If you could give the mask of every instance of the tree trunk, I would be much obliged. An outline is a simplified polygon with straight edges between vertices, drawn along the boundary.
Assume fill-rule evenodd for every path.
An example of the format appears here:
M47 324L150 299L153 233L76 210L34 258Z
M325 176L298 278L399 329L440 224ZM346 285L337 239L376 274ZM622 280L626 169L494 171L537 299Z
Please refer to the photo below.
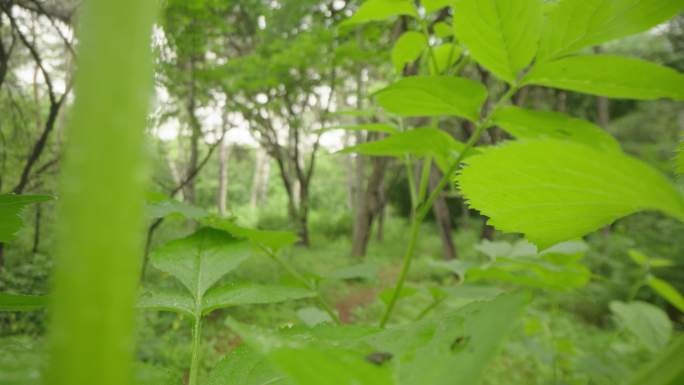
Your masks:
M218 152L219 171L218 172L218 196L217 203L219 215L225 216L227 211L227 196L228 174L228 168L229 150L224 138L219 145ZM224 132L225 134L225 127Z
M381 201L381 190L383 186L384 177L388 162L388 158L373 158L372 161L373 168L366 187L365 191L361 187L360 199L357 206L353 231L352 248L352 256L357 258L365 256L370 238L373 220L378 215Z
M201 125L196 114L196 106L195 83L194 75L195 67L195 59L191 58L189 65L190 80L187 104L187 111L188 119L191 131L190 152L190 156L186 172L186 177L195 173L198 167L199 159L199 144L202 133ZM192 178L186 185L184 189L184 197L186 201L192 204L196 204L196 178Z
M256 148L254 172L250 197L250 207L255 210L259 205L264 203L267 191L270 168L268 155L266 153L261 147Z
M444 259L449 260L457 258L457 252L455 244L453 240L452 226L449 209L443 194L440 194L433 204L433 211L435 218L436 224L439 230L440 236L442 242L443 256ZM433 165L430 175L430 178L429 182L431 191L435 189L439 183L442 177L441 172Z

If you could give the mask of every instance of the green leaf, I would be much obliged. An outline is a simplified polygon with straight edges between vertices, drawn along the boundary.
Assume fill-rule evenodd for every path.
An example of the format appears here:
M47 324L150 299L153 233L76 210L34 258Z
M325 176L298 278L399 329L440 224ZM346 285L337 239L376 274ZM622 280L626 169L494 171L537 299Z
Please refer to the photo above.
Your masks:
M239 238L247 239L254 244L268 248L275 251L294 244L300 239L297 235L291 232L277 231L259 230L242 227L238 225L230 219L223 218L216 216L210 216L201 222L208 226L225 231Z
M441 21L434 24L433 27L434 34L438 37L443 39L448 37L453 36L453 27L445 22Z
M392 62L396 71L400 73L406 64L411 63L418 59L422 53L428 46L428 41L426 36L422 33L414 31L408 31L403 33L396 42L392 50L391 55Z
M297 385L393 385L392 374L388 365L376 365L366 360L363 355L351 348L327 343L323 341L313 341L309 338L285 338L266 331L244 325L228 319L227 324L247 341L256 350L270 359L273 364L294 381Z
M681 312L684 312L684 296L680 293L671 285L667 282L663 280L653 276L649 276L647 282L650 287L657 293L671 304Z
M308 326L312 327L321 324L328 322L333 322L331 316L326 312L316 307L305 307L297 311L298 318Z
M269 286L250 284L233 284L214 288L207 292L203 299L202 310L203 314L205 315L217 309L245 305L277 303L293 300L316 297L316 293L310 290L296 287L278 286Z
M443 73L456 63L459 59L462 53L462 50L457 44L447 43L436 47L432 50L434 57L434 61L430 58L427 59L431 69L432 73L440 74Z
M210 228L203 228L188 237L172 241L153 251L151 255L151 262L154 267L175 277L186 287L196 300L202 298L206 291L225 275L236 268L250 256L250 250L249 243L235 238L227 232Z
M513 136L519 139L554 139L572 141L595 147L599 149L620 151L620 145L613 137L600 127L590 122L572 117L558 112L529 110L513 106L509 106L495 111L492 117L494 123Z
M650 362L643 366L641 370L635 375L629 383L629 385L681 385L684 381L684 365L680 365L684 360L684 336L680 336L663 352Z
M487 89L481 84L469 79L446 76L415 76L401 79L395 83L377 92L375 96L377 103L387 111L404 117L439 116L447 115L463 117L475 122L480 116L480 111L487 97Z
M147 215L149 219L164 218L173 215L178 215L184 218L191 219L199 219L207 216L206 211L201 208L170 198L163 194L154 192L148 193L147 202Z
M677 15L684 6L684 1L680 0L562 0L551 6L545 18L540 46L539 59L551 59L572 53L581 49L626 36L648 30L660 24Z
M408 0L366 0L359 8L352 17L344 21L341 25L356 25L374 21L380 21L402 15L418 17L418 13L412 1Z
M16 232L22 227L22 220L20 215L23 209L30 204L47 201L52 199L52 197L43 195L26 195L4 194L0 194L0 243L4 242L8 242L14 239Z
M645 163L616 152L601 151L579 144L554 140L535 140L526 142L513 142L500 147L485 150L481 155L471 157L466 160L467 165L458 178L461 189L470 206L490 218L490 223L501 231L521 233L542 249L563 241L575 239L600 228L620 218L642 210L657 210L684 221L684 199L668 180Z
M397 385L429 385L478 384L489 361L495 357L503 341L516 325L516 321L522 314L528 297L522 294L500 295L492 301L473 303L445 315L392 328L375 335L364 337L364 341L371 345L375 351L392 353L393 357L389 362L394 368L394 377Z
M137 305L138 308L148 310L174 312L182 314L191 318L194 317L195 307L195 301L187 292L178 290L160 289L156 289L145 292L139 299Z
M674 262L670 260L661 258L652 258L637 250L628 250L628 254L633 261L639 265L650 269L651 268L666 267L673 266Z
M207 380L207 385L295 385L295 383L281 372L275 369L273 365L261 354L258 353L246 345L242 344L221 360L212 371Z
M486 281L503 282L535 288L563 291L583 287L590 281L591 271L578 262L587 250L587 246L582 242L569 242L557 245L540 253L535 246L524 240L521 240L513 244L506 242L492 242L486 241L475 247L492 258L491 262L481 267L470 268L467 272L466 279L470 281L482 280Z
M516 83L519 72L530 64L537 51L542 22L542 0L457 0L454 6L454 24L456 36L468 49L475 60L500 78L510 83Z
M672 334L673 326L666 313L658 307L645 302L637 301L626 303L618 301L614 301L610 303L610 309L624 329L640 341L643 346L653 352L657 352L663 349L667 344Z
M422 0L421 3L425 9L426 12L429 13L434 12L450 5L451 5L451 0Z
M345 148L341 153L357 153L370 156L382 156L403 158L407 155L412 155L418 157L434 157L437 164L443 169L447 169L451 159L455 153L459 153L463 150L464 145L456 140L447 133L441 130L433 128L419 128L391 135L383 139L375 141L363 143L352 147Z
M639 59L608 55L582 55L560 59L555 61L540 63L533 68L522 81L526 85L534 84L607 97L642 100L650 100L664 98L679 100L684 100L684 76L673 69Z
M6 311L19 312L39 310L47 306L49 297L45 296L23 295L4 293L0 293L0 311Z

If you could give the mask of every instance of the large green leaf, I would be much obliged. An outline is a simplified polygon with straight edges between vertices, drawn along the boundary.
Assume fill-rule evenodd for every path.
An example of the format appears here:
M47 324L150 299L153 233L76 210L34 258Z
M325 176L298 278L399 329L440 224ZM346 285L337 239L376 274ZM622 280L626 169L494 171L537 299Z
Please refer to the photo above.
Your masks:
M577 51L583 48L595 45L615 39L647 30L675 16L684 6L684 1L680 0L561 0L550 7L544 22L539 55L543 59L551 59Z
M492 117L494 123L513 136L519 139L543 139L547 138L572 141L606 150L620 150L620 145L613 137L604 130L593 123L564 114L550 111L538 111L525 109L513 106L509 106L495 111Z
M279 369L299 385L317 385L321 384L338 385L393 385L392 374L389 365L377 365L366 360L365 355L350 347L329 343L324 340L314 340L310 336L293 338L287 337L237 323L227 319L229 326L244 338L256 351L265 356Z
M207 380L207 385L295 385L293 381L281 372L275 369L271 363L262 355L247 346L243 344L234 350L220 361L212 371Z
M368 124L348 125L333 127L330 129L342 129L352 131L382 132L387 133L391 133L389 134L400 132L397 128L393 126L388 124L376 123L366 123Z
M342 25L352 25L361 24L373 21L380 21L391 18L396 16L405 15L417 17L418 15L417 11L411 0L366 0L353 15L353 16L343 22Z
M475 384L479 382L489 361L493 359L504 340L516 324L515 320L522 315L527 296L520 294L500 296L491 301L474 303L439 317L396 327L364 338L376 351L393 353L391 363L394 368L394 377L397 385L407 385L422 384L426 385Z
M672 323L665 312L659 308L655 306L645 302L636 301L627 303L615 301L610 303L610 308L620 324L626 330L642 343L644 347L653 352L657 352L663 349L667 344L672 335L673 329Z
M155 268L170 274L176 278L186 287L196 300L201 299L206 291L225 275L239 266L250 254L249 242L237 239L227 232L210 228L203 228L188 237L172 241L153 251L151 255L151 262Z
M23 209L30 204L47 201L52 199L52 197L43 195L26 195L4 194L0 194L0 242L7 242L13 240L17 231L22 227L22 220L20 216Z
M275 303L314 297L318 294L307 289L295 287L281 286L269 286L253 284L231 284L233 285L222 286L214 288L208 291L203 299L202 310L203 314L207 314L212 311L221 308L245 305Z
M378 156L397 157L402 158L407 155L411 155L419 157L433 157L438 165L443 169L447 168L453 155L462 151L464 147L462 143L457 141L449 134L441 130L433 128L419 128L391 135L381 140L363 143L352 147L346 148L340 152L345 153L357 153L370 156Z
M670 346L653 360L642 367L629 383L629 385L679 385L684 384L684 365L680 364L684 361L684 335L678 337Z
M48 296L23 295L4 293L0 293L0 311L31 311L43 308L48 304Z
M542 0L455 0L454 25L457 38L468 48L473 58L484 67L502 79L510 83L516 83L519 71L527 67L531 62L537 51L542 21Z
M505 337L515 326L515 320L522 314L527 296L520 294L500 296L489 302L476 302L438 317L382 330L326 326L313 329L307 334L288 333L280 336L229 321L230 325L254 347L268 358L299 385L337 384L341 385L364 384L428 385L477 384L482 376L487 363L495 356Z
M638 59L609 55L580 55L537 64L527 75L522 82L527 85L534 84L602 96L617 98L644 100L667 98L678 100L684 99L684 75L670 68Z
M414 31L408 31L401 35L400 37L396 42L392 50L391 57L394 67L397 72L401 72L406 64L411 63L418 59L422 53L428 46L428 41L426 36L422 33Z
M491 224L502 231L521 233L543 249L560 242L575 239L600 228L619 218L643 210L658 210L684 221L684 200L681 195L666 178L644 163L617 152L602 151L579 144L554 140L535 140L526 142L515 142L499 147L486 150L480 155L474 156L466 160L467 165L458 178L461 189L471 207L480 211L489 218Z
M389 112L406 117L437 116L449 115L462 117L475 121L480 117L480 111L487 97L487 90L483 85L475 81L463 78L446 76L417 76L404 78L376 93L375 97L378 104Z

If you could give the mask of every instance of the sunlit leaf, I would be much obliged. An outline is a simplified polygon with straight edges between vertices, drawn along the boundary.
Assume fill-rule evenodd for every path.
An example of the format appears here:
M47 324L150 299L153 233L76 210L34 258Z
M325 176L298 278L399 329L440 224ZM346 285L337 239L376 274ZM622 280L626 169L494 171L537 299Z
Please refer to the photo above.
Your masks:
M554 139L572 141L607 150L620 150L619 144L613 137L600 127L590 122L572 117L561 113L549 111L537 111L511 106L496 110L491 118L497 125L513 136L519 139Z
M670 68L638 59L608 55L583 55L569 57L549 62L537 64L523 79L523 83L528 85L533 84L590 94L615 98L646 100L665 98L680 100L684 99L684 75Z
M375 95L377 103L387 111L398 115L410 117L431 116L441 116L446 115L463 117L475 121L480 117L480 110L487 97L487 91L482 84L469 79L447 76L415 76L404 78L379 91Z
M450 0L422 0L421 3L424 7L426 11L428 13L436 11L441 9L452 4Z
M673 17L684 8L684 1L680 0L561 0L551 6L544 22L539 55L540 59L550 59L558 57L595 45L622 37L648 30Z
M375 141L363 143L352 147L345 148L341 153L357 153L370 156L382 156L403 158L407 155L412 155L418 157L433 157L442 170L447 168L453 155L463 151L464 144L455 140L452 136L441 130L433 128L419 128L391 135L383 139Z
M432 73L439 74L443 73L453 65L461 58L462 50L457 44L447 43L433 48L432 52L434 56L434 60L430 58L427 59L431 69Z
M343 22L342 25L352 25L361 24L373 21L380 21L402 15L418 17L417 11L411 0L367 0L360 6L353 16Z
M657 210L684 221L684 200L681 195L666 178L641 161L616 152L600 151L584 145L554 140L535 140L526 142L512 143L483 151L481 155L470 157L458 180L462 191L470 206L490 218L490 223L501 231L525 234L528 239L543 249L564 241L575 239L600 228L620 218L642 210ZM610 165L610 167L597 167L597 165Z
M21 228L22 224L21 213L25 207L31 204L47 201L52 199L52 197L43 195L26 195L4 194L0 194L0 242L7 242L13 240L17 231Z
M542 21L542 0L455 0L454 25L456 36L468 49L473 58L479 63L500 78L510 83L516 82L520 71L528 66L536 54L539 40Z
M427 37L422 33L414 31L408 31L403 34L400 37L396 42L392 50L391 57L394 67L397 72L401 72L406 64L413 62L419 58L428 45Z

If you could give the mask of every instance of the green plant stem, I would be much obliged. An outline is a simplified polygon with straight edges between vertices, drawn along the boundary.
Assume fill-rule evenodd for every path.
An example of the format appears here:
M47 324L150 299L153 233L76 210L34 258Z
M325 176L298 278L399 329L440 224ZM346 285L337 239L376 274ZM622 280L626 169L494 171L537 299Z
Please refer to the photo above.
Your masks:
M190 369L189 376L189 385L197 385L198 374L199 372L200 355L201 341L202 321L201 314L195 316L193 325L192 340L192 356Z
M491 114L501 106L510 100L517 90L517 86L513 84L509 89L497 102L490 112L477 123L475 131L468 140L463 150L456 159L450 166L448 170L424 203L419 206L412 216L409 240L406 252L403 259L401 271L394 291L391 299L380 321L380 327L384 328L389 320L399 298L409 271L410 267L415 251L420 225L436 200L452 178L458 169L462 162L479 140L485 130L491 126Z
M303 276L292 266L284 260L276 255L273 251L266 247L259 245L259 248L283 268L294 278L304 285L310 290L315 292L319 303L330 317L337 325L341 325L341 320L330 304L325 300L317 286Z

